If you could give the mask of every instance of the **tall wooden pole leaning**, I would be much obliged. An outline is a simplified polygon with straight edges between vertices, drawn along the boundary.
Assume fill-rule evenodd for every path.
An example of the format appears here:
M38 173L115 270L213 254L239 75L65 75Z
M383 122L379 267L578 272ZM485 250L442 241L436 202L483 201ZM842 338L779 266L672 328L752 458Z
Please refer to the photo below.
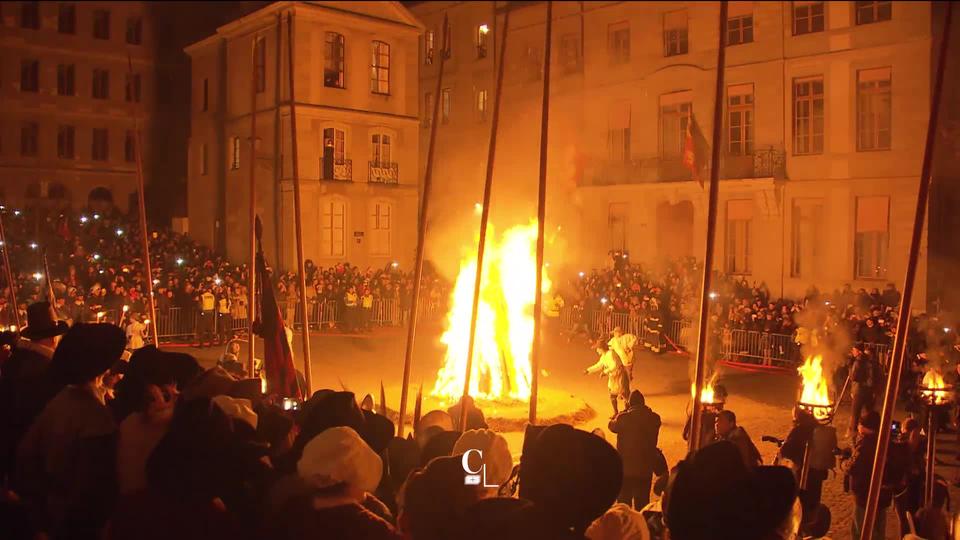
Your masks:
M934 82L924 153L916 203L915 217L901 300L881 417L875 456L861 531L861 540L871 540L878 511L878 501L883 479L891 433L890 427L898 398L900 377L904 362L905 348L910 319L912 297L929 195L933 154L937 134L938 116L941 100L946 58L948 49L953 3L947 2L943 33Z
M531 356L531 392L529 408L529 424L536 424L537 413L539 361L541 345L542 283L544 256L547 161L549 115L550 72L552 25L552 1L547 1L544 57L539 168L538 210L538 230L536 252L536 264L535 297L533 317L534 326Z
M497 131L502 98L502 85L504 73L504 62L507 40L509 17L509 5L504 13L503 32L498 62L494 105L491 121L491 125L482 208L474 289L473 294L470 329L468 344L464 389L461 401L459 425L461 430L465 430L467 411L464 400L469 395L475 340L477 318L487 231L496 147Z
M306 292L306 279L304 265L304 256L301 209L301 200L298 153L294 84L294 51L293 12L287 14L288 32L288 63L290 104L291 144L294 202L297 257L297 266L299 278L300 313L303 327L302 332L304 371L307 398L312 394L312 374L308 311Z
M446 56L445 51L441 51L439 55L438 75L432 107L431 125L423 187L420 204L416 254L410 316L404 361L398 424L398 437L403 437L409 382L418 316L418 310L425 250L425 238L430 195L431 191L434 156L439 113L440 97L442 86L444 65ZM448 31L448 20L445 14L443 25L443 36L440 43L447 44L446 35Z
M253 378L255 367L255 338L253 326L256 313L256 197L256 181L255 166L256 150L257 68L257 44L259 39L259 35L254 35L251 50L251 60L250 143L249 170L249 257L247 285L248 289L248 346L247 369L249 375Z
M139 116L136 105L134 105L134 132L135 140L134 149L138 186L139 225L141 234L142 248L146 278L147 296L150 321L149 325L154 345L159 346L157 321L153 283L153 278L147 226L145 202L145 186L143 172L142 145L142 137L139 120ZM128 67L130 78L127 82L129 93L134 93L132 60L128 53Z
M14 317L18 331L22 328L16 298L16 288L10 263L9 254L8 250L9 246L7 242L3 225L2 212L0 212L0 247L2 247L3 259L10 300L10 305L13 311Z
M693 399L690 434L688 443L691 451L698 450L701 434L702 411L701 398L705 375L705 367L707 328L709 317L709 294L712 279L712 266L714 257L719 183L720 149L721 144L724 86L725 52L725 42L728 2L724 0L720 4L718 50L711 155L711 163L707 221L706 244L703 265L703 273L696 359L694 379L695 389Z

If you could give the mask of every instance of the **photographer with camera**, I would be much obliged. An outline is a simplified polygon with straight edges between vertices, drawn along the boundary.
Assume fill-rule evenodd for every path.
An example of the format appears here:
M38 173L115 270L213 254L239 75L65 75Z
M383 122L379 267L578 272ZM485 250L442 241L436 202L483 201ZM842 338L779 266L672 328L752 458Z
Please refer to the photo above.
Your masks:
M880 414L875 411L867 411L860 417L857 427L857 436L848 462L844 468L846 473L845 489L849 483L849 490L853 492L855 503L855 512L852 527L853 538L860 538L876 450L880 426ZM904 443L897 441L891 441L879 497L877 517L874 525L873 538L885 538L885 522L886 512L892 502L894 493L901 491L906 477L908 449Z

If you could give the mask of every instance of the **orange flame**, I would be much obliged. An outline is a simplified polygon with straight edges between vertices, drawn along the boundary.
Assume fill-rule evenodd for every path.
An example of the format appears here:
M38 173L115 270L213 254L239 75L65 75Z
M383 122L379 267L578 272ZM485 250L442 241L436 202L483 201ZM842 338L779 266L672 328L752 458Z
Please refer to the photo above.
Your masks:
M808 356L798 370L802 378L802 391L800 402L805 405L811 406L814 417L818 419L825 419L829 417L831 412L831 404L826 379L823 374L822 359L821 355Z
M932 369L926 372L922 380L921 387L922 385L921 395L928 401L932 401L933 404L938 405L944 404L949 401L949 397L944 379L942 375L937 371Z
M536 284L536 257L537 223L532 220L529 225L512 227L496 242L491 226L488 231L477 318L473 361L470 380L470 395L476 398L528 400L530 396L531 374L530 356L533 339L533 308ZM441 342L447 347L444 361L431 395L457 400L463 393L476 269L476 251L465 253L451 298L451 305ZM545 293L551 285L544 268L542 288Z
M701 394L700 402L703 404L715 404L715 392L713 384L714 381L712 377L710 380L705 382ZM696 390L696 386L695 383L691 385L691 399L695 398Z

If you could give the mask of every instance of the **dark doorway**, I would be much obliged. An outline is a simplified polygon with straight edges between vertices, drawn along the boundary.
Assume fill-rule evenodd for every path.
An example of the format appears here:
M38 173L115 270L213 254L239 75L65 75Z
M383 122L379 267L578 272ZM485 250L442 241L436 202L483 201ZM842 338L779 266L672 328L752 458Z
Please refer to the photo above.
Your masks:
M693 255L693 226L694 210L691 201L681 201L675 204L664 202L657 205L657 251L658 257L664 260L672 260Z

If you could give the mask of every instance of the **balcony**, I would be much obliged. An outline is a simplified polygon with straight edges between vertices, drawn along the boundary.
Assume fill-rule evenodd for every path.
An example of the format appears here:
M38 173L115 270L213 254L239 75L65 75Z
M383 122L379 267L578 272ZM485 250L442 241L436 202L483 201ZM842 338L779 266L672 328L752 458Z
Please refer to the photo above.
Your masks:
M584 184L596 186L686 181L692 180L692 175L679 158L669 158L651 157L621 161L597 161L587 164L584 171ZM721 179L785 178L785 152L781 149L770 146L762 149L756 149L752 155L741 156L725 155L721 156ZM709 177L709 167L704 167L702 172L706 181Z
M368 161L368 182L372 183L389 184L395 185L399 183L398 163L394 162L388 162Z
M339 161L320 158L320 164L321 180L331 181L353 182L352 159L346 159Z

